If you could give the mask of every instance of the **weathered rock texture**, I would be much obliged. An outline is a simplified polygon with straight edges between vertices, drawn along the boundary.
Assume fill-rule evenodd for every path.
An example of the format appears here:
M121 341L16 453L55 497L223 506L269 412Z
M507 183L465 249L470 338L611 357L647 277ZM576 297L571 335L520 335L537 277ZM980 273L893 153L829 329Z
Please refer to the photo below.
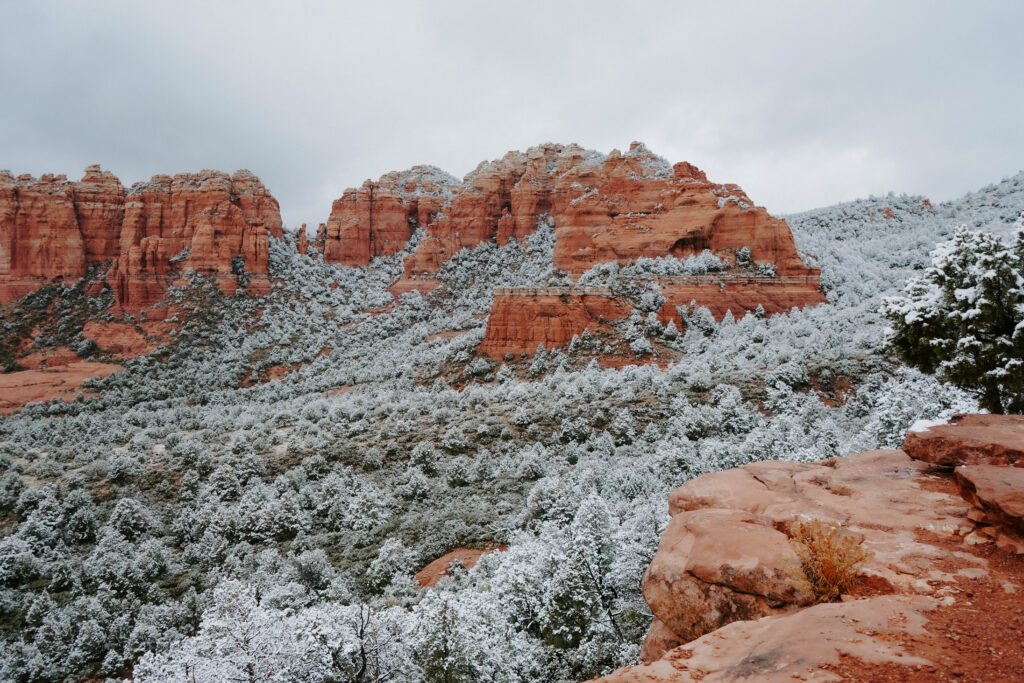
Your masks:
M189 269L201 274L215 275L223 292L233 293L237 285L235 259L239 258L250 279L249 291L258 295L268 292L268 235L281 237L282 228L278 204L252 172L240 171L231 176L218 171L203 171L197 174L157 175L148 182L135 184L128 193L124 221L120 236L118 264L112 280L118 300L127 310L144 309L160 301L168 285Z
M553 223L555 232L554 266L576 278L596 264L613 261L623 264L641 257L690 257L708 249L733 269L714 278L676 279L662 288L667 300L661 318L680 320L674 308L695 301L721 318L730 309L736 317L762 306L767 315L822 302L817 270L802 263L787 224L754 205L738 186L712 183L702 171L685 162L673 166L637 142L624 154L617 151L604 155L573 145L546 144L481 164L461 182L432 167L419 166L346 191L333 205L330 219L314 244L320 245L326 261L361 267L374 257L392 255L406 248L416 228L423 228L422 238L405 261L405 276L393 291L432 290L442 264L460 251L492 240L500 244L532 234L542 219ZM533 352L540 343L548 348L560 346L594 323L587 309L623 309L618 301L600 303L583 292L572 292L561 308L546 294L507 292L497 299L483 350L488 353ZM748 248L752 262L773 265L777 278L754 278L736 267L737 251Z
M267 235L281 236L282 228L278 204L255 175L243 170L231 176L214 171L168 176L155 176L150 182L136 184L128 193L116 177L97 166L89 166L80 182L69 182L65 176L12 176L8 171L0 172L0 304L12 301L55 279L70 280L82 277L90 266L111 263L107 274L121 305L133 312L160 301L169 283L186 270L215 275L225 292L234 292L237 280L232 269L239 258L250 278L250 291L257 294L267 291Z
M915 459L939 465L950 466L969 464L1024 465L1024 416L1011 415L971 414L954 416L948 424L933 426L921 431L912 431L907 434L902 449Z
M459 181L433 166L416 166L406 171L388 173L375 182L368 180L358 189L349 189L334 202L324 233L323 253L326 261L353 266L365 266L375 257L393 255L405 249L417 227L429 225L452 198Z
M541 343L548 349L561 346L585 330L595 332L608 321L628 316L632 308L611 295L607 288L581 288L512 288L496 290L484 341L478 350L497 358L506 353L534 352Z
M901 451L874 451L818 463L763 462L699 477L672 492L669 499L670 522L643 580L643 593L655 617L643 650L646 665L619 670L602 681L781 680L839 680L838 670L876 671L872 666L933 667L936 653L943 658L949 642L925 633L931 610L946 609L941 620L960 625L978 611L969 600L982 580L992 585L985 590L1009 597L998 602L1012 612L1023 575L1011 571L1018 563L990 565L990 552L970 552L998 535L1000 524L1015 534L1024 512L1024 468L1009 467L1009 461L957 467L956 480L927 461L913 459ZM861 570L863 580L857 596L845 596L843 602L806 606L813 601L786 533L794 522L817 519L838 524L844 534L854 535L871 554ZM957 460L978 452L988 435L995 444L1006 439L1006 425L988 416L963 416L931 438L945 441L929 450ZM1008 542L1000 548L1024 552ZM918 652L907 645L922 643Z

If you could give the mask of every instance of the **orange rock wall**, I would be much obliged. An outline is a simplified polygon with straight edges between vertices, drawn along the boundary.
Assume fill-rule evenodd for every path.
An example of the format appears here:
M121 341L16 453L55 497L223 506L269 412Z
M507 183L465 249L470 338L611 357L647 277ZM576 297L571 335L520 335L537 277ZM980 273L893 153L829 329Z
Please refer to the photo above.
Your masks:
M500 290L496 294L488 322L485 339L477 350L498 359L506 353L534 353L541 343L547 349L559 347L585 331L596 332L606 321L624 318L633 308L607 294L600 293L600 288L594 288L592 294L585 288L580 288L580 293L563 293L555 288L538 288L532 291L527 289ZM560 293L551 293L554 289Z
M250 291L256 295L268 292L268 235L279 237L283 234L278 204L256 177L247 171L240 171L232 176L216 171L203 171L197 174L157 175L148 182L135 184L128 193L119 246L119 256L113 284L119 302L128 310L140 310L161 301L168 285L187 270L216 276L223 292L233 293L237 282L232 272L232 259L240 256L251 279Z
M677 256L681 259L708 249L727 262L734 263L736 250L749 246L753 260L774 263L779 275L807 275L816 272L801 262L787 225L753 204L738 186L711 183L703 172L687 162L671 165L636 142L624 154L614 150L607 156L572 145L545 144L520 152L510 152L500 159L482 163L460 183L451 178L441 180L437 168L417 167L347 191L334 204L324 235L325 261L357 266L367 264L371 258L400 252L406 245L414 226L425 228L425 236L405 263L406 277L428 277L438 272L442 263L460 251L491 240L504 245L511 237L522 238L536 230L539 216L547 214L556 224L555 267L577 277L595 264L615 260L622 264L639 257Z
M161 300L171 279L188 269L217 276L225 291L235 291L231 260L240 255L251 278L250 290L257 295L269 290L267 279L268 235L283 235L278 203L254 175L242 170L232 176L214 171L168 176L155 176L150 182L136 184L128 193L115 175L90 165L80 182L69 182L65 176L13 176L8 172L0 172L0 304L18 299L55 278L78 279L89 266L112 262L108 276L121 305L134 312Z
M8 171L0 172L0 302L6 302L25 295L54 278L76 279L84 275L86 270L85 247L75 212L74 185L63 176L45 175L38 179L26 174L14 178Z
M707 307L716 319L721 322L727 311L731 311L734 317L739 318L761 306L767 315L787 312L792 309L824 303L826 299L819 289L817 276L783 278L731 278L727 277L680 279L661 279L659 284L666 301L659 313L659 318L664 325L671 320L682 330L683 324L677 308L696 302L699 306Z
M404 249L416 228L430 224L451 196L450 187L457 184L456 179L433 167L417 166L404 172L391 172L375 182L367 180L359 189L349 189L333 203L331 213L324 230L323 249L325 261L352 266L365 266L375 257L392 255Z
M484 340L478 350L498 359L506 353L534 353L540 343L549 350L563 345L587 329L593 334L605 322L624 318L634 310L631 302L614 296L609 289L601 287L569 287L565 288L501 288L496 291ZM818 289L816 276L788 278L663 278L659 283L666 301L658 315L664 325L672 320L680 330L685 327L676 307L688 306L693 301L708 308L719 322L729 310L737 319L761 306L770 315L824 302L825 298Z

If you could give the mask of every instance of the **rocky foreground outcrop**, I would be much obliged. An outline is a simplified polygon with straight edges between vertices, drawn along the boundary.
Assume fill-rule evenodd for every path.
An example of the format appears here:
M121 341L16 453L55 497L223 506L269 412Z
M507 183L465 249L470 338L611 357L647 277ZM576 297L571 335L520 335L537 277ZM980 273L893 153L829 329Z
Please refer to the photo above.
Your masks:
M244 267L250 291L257 294L270 290L267 279L268 235L282 236L282 226L278 204L255 175L245 170L231 175L216 171L170 176L160 175L126 190L116 177L97 166L89 166L80 182L68 181L65 175L13 176L7 171L0 172L0 304L15 300L56 279L67 281L80 279L89 267L109 264L106 277L120 303L128 312L135 312L161 301L167 287L188 270L215 276L223 290L231 294L237 286L239 273Z
M1024 582L1024 543L1020 534L1024 520L1024 471L1012 457L989 457L983 465L936 466L933 459L914 459L911 455L943 453L942 460L974 461L978 452L1007 454L1006 445L1024 445L1024 421L1019 416L959 416L952 423L909 435L905 451L875 451L816 463L763 462L694 479L671 493L669 501L671 520L643 582L643 593L655 617L644 646L644 665L617 670L601 681L935 680L977 674L991 681L1024 677L1024 647L1018 633L1024 625L1018 606ZM870 553L860 572L858 587L840 602L816 603L789 535L795 524L815 519L833 523Z

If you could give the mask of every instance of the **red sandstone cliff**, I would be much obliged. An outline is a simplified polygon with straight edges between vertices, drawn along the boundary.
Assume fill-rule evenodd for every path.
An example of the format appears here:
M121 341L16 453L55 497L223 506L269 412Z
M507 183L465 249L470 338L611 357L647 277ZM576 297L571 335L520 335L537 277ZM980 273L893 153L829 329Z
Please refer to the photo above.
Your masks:
M77 279L86 273L85 246L76 215L74 199L74 184L62 176L45 175L38 179L26 174L15 178L6 170L0 173L0 303L22 297L53 278Z
M459 184L455 178L433 166L415 166L407 171L388 173L375 182L367 180L359 189L349 189L333 203L331 213L325 227L322 250L326 261L353 266L365 266L375 257L392 255L404 249L416 228L430 224L451 198L453 189Z
M191 268L200 273L216 275L224 291L233 292L236 287L231 262L240 256L250 277L250 291L256 294L268 291L267 272L268 235L281 236L282 228L278 204L255 175L243 170L232 175L211 171L174 176L156 176L148 183L136 184L128 193L116 177L97 166L89 166L80 182L69 182L65 176L44 175L40 180L26 174L15 178L8 172L0 172L0 304L20 298L55 278L70 280L81 277L89 266L112 262L108 275L121 305L134 312L161 300L168 284L179 274Z
M113 276L114 290L120 304L130 311L146 308L161 300L168 285L181 273L189 269L216 276L225 293L234 293L236 280L232 270L232 260L240 256L251 279L250 290L257 295L270 290L266 275L268 267L268 235L281 237L282 227L278 204L254 174L242 170L231 176L217 171L202 171L196 174L158 175L146 183L136 183L127 194L124 222L120 236L118 264Z
M738 186L711 183L699 169L686 162L672 166L639 143L633 143L625 155L615 150L607 156L572 145L545 144L520 152L510 152L501 159L480 164L459 186L450 186L452 197L440 206L440 213L432 223L418 222L428 233L406 264L406 276L429 276L460 249L493 239L502 245L511 237L521 238L535 231L539 214L550 214L556 225L555 267L577 276L598 263L616 260L622 264L639 257L674 256L684 258L708 249L732 264L737 249L747 246L754 260L775 264L779 275L806 275L815 273L799 259L788 225L754 205ZM368 193L366 184L361 191L350 190L335 205L334 217L340 202L358 206L359 193ZM327 260L359 265L361 260L333 252ZM361 232L341 225L343 235L357 240Z

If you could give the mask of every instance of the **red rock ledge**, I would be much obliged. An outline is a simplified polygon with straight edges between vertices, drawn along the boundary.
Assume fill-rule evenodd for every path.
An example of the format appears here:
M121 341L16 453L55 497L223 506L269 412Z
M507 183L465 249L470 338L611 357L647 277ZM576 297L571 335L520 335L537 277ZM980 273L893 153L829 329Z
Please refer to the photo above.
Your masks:
M655 617L643 648L645 664L621 669L599 680L613 682L852 680L1024 680L1024 618L1018 604L1024 589L1024 538L1020 536L1024 481L1014 459L961 466L955 475L901 451L874 451L817 463L763 462L694 479L674 491L669 498L671 521L643 581L643 593ZM843 596L840 602L812 604L786 533L794 522L813 518L835 522L873 553L863 568L857 594ZM951 424L931 429L936 448L955 461L987 441L1024 443L1024 423L1014 416L959 416Z

